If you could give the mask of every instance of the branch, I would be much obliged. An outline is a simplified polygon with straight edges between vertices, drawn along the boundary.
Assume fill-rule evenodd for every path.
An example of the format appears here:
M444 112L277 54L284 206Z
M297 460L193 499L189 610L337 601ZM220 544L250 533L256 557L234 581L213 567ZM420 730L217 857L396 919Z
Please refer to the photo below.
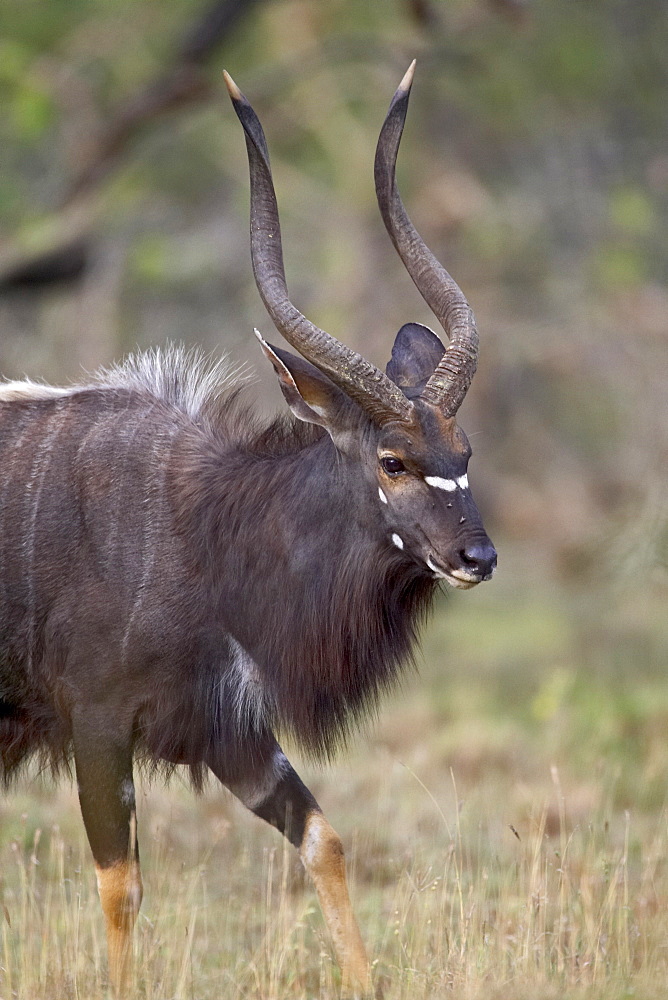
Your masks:
M218 0L209 7L178 48L171 68L137 95L120 107L90 152L88 159L72 183L65 199L66 203L98 184L110 171L133 137L149 122L180 107L207 99L213 91L202 68L257 0Z
M218 0L210 4L176 49L171 66L139 93L120 106L102 133L92 145L85 162L70 184L53 224L48 227L47 247L41 252L27 254L10 250L4 254L5 263L0 275L0 293L40 288L65 282L75 282L86 274L89 265L91 244L90 230L100 209L99 189L103 181L115 168L133 138L159 117L184 106L207 100L214 91L204 70L206 63L258 0Z

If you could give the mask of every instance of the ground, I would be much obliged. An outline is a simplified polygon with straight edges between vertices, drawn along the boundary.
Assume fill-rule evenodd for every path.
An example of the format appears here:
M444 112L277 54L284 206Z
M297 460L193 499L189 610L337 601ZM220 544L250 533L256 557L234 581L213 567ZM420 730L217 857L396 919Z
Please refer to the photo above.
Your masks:
M466 1000L562 1000L665 996L668 962L665 786L668 773L668 683L660 671L665 633L659 602L626 594L618 604L556 586L519 588L502 578L467 595L453 594L440 602L425 639L419 674L407 674L402 690L384 704L381 716L330 768L315 768L291 755L346 844L355 906L386 1000L451 997ZM198 800L177 776L168 788L142 786L138 802L145 898L137 928L136 996L148 1000L256 997L271 1000L337 996L338 973L313 891L303 878L292 848L213 785ZM0 814L3 868L0 997L97 999L107 996L106 957L92 862L84 839L74 790L37 778L6 799Z

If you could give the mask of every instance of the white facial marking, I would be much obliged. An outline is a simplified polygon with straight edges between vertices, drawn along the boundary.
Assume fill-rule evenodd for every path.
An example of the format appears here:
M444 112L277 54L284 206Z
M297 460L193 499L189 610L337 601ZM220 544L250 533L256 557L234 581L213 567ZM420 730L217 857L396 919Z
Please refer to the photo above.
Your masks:
M469 486L467 474L464 474L456 480L457 484L461 489L465 489Z
M436 488L451 492L457 489L457 483L455 480L447 479L437 476L425 476L424 480L427 484Z
M469 589L474 586L479 582L477 578L470 577L469 575L461 571L454 570L451 574L438 567L432 560L431 555L425 560L428 566L436 578L444 580L456 589Z
M434 575L440 578L444 578L444 574L433 562L430 555L428 556L426 562L431 571L435 574Z
M379 486L378 490L379 496L381 500L384 504L387 504L388 502L387 498L382 489Z
M464 582L472 582L474 583L479 582L479 577L474 574L469 574L464 570L456 569L452 571L452 576L457 579Z
M403 550L404 548L404 543L401 537L398 534L394 533L392 535L392 541L398 549Z

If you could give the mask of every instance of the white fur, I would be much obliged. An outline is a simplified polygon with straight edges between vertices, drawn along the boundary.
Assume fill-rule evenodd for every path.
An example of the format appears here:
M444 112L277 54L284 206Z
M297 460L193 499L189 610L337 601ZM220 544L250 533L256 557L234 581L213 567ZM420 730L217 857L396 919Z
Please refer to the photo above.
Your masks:
M401 537L398 534L394 533L392 535L392 541L398 549L403 550L404 548L404 543Z
M458 486L462 489L466 489L469 485L468 478L467 474L464 474L456 480Z
M379 486L378 491L381 501L385 504L389 503L385 494L381 488Z
M259 775L257 779L229 784L230 789L248 809L252 810L256 808L269 797L283 777L289 772L291 766L287 758L278 746L273 755L270 766Z
M27 532L23 544L26 560L26 577L28 588L28 611L27 647L29 668L32 671L35 639L37 632L37 616L34 566L36 537L42 490L53 456L58 436L63 426L54 412L48 420L49 428L35 454L29 479L26 483L26 493L29 498L30 512L25 525Z
M237 641L229 636L229 641L233 657L232 668L235 675L235 697L234 710L241 728L251 730L258 728L266 712L266 690L259 669L253 660Z
M159 539L163 530L162 518L157 519L149 513L145 522L141 552L141 577L135 593L133 604L126 625L121 647L122 663L126 663L133 631L144 602L149 594ZM146 502L148 511L159 509L166 494L166 483L169 467L169 450L178 430L173 426L169 432L169 438L167 442L159 436L154 439L152 458L149 462L149 467L153 472L151 479L147 484ZM160 499L151 503L151 494Z
M124 362L101 369L78 384L67 387L57 387L25 380L0 382L0 402L27 400L42 400L71 395L88 388L126 389L144 393L172 404L193 418L199 417L208 404L225 394L231 387L250 380L243 366L234 366L224 357L215 362L199 349L187 350L184 346L169 345L164 348L155 348L129 355Z
M58 397L70 394L76 390L72 388L62 388L33 382L27 379L14 381L0 382L0 402L8 402L20 400L40 400Z
M129 389L143 392L170 403L192 417L198 417L209 402L219 397L234 385L248 380L243 366L233 367L225 357L215 362L198 349L188 350L182 346L170 345L164 348L156 348L130 355L123 363L102 370L93 377L93 384L105 388Z
M469 589L477 584L478 579L470 576L464 572L455 570L452 574L446 572L434 564L430 554L427 558L426 563L436 578L445 580L452 586L457 589Z
M457 482L454 480L447 479L437 476L426 476L424 480L427 484L436 488L451 492L457 490Z

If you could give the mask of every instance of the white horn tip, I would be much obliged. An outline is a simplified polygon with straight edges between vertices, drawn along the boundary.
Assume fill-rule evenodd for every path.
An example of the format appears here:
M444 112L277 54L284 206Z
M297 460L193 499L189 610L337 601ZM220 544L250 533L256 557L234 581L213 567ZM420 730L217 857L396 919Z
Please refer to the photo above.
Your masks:
M234 100L241 100L243 95L238 87L230 75L226 70L223 70L223 77L230 96Z
M398 89L401 91L406 92L410 90L412 84L416 66L416 59L413 59L400 84Z

